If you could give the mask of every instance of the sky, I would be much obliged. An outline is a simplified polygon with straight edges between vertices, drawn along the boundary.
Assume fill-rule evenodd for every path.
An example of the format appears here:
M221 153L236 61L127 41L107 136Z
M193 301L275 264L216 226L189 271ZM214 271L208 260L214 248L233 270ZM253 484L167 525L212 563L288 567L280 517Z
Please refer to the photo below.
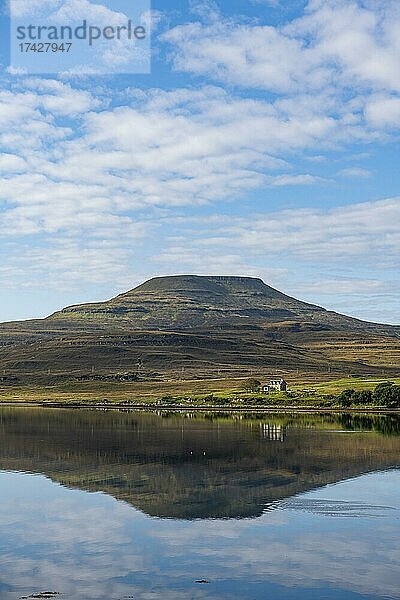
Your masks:
M1 10L0 72L0 321L44 316L68 304L106 299L132 288L152 276L186 273L254 276L291 295L343 313L378 322L399 323L400 187L400 2L392 0L153 0L148 20L152 30L151 68L148 73L120 73L119 57L101 54L105 73L60 72L38 75L10 65L9 20L5 3ZM101 15L108 20L121 0L40 0L14 0L20 10L58 9L74 15Z

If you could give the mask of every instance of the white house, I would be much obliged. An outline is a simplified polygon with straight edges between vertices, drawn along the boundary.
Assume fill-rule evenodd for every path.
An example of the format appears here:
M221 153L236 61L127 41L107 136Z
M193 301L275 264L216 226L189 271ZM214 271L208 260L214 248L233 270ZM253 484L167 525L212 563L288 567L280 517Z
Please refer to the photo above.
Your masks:
M263 393L268 393L273 390L276 391L286 391L287 389L287 383L284 379L280 378L278 379L271 379L269 383L265 385L263 385L262 389Z

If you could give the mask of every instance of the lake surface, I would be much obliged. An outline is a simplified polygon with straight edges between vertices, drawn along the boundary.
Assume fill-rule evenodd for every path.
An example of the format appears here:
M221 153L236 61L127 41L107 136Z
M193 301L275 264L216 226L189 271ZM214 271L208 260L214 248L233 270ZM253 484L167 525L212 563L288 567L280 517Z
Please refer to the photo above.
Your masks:
M13 408L0 407L0 600L16 599L45 592L58 592L57 599L137 600L242 599L356 600L400 597L400 421L397 416L327 415L184 415Z

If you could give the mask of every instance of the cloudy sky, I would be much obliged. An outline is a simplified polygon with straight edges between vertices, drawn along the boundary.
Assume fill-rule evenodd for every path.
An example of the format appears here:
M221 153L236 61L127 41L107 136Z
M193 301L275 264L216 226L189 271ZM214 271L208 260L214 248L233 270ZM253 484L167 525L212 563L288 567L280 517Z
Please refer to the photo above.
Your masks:
M400 198L399 191L400 69L400 3L396 0L152 0L153 49L151 74L95 75L33 75L9 66L7 11L2 11L0 115L0 253L0 320L43 316L67 304L108 298L155 275L187 273L258 276L287 293L345 313L372 320L399 323ZM112 11L113 1L53 0L48 5L83 17ZM111 73L116 67L116 56L103 55ZM30 9L47 5L29 0ZM22 11L25 0L15 0Z

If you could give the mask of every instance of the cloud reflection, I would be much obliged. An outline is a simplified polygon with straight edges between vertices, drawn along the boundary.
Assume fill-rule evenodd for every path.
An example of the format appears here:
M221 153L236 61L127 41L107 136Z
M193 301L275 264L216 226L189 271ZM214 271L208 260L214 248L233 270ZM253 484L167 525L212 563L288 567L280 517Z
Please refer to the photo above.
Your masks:
M391 471L367 475L296 497L288 507L284 503L257 519L188 521L152 518L105 494L68 490L41 476L0 472L0 500L2 507L0 518L0 597L7 600L45 590L59 591L65 599L118 600L130 596L138 600L162 599L167 600L235 598L261 599L270 593L277 597L309 598L310 590L325 590L327 596L342 589L350 599L355 593L365 598L400 598L400 578L398 540L400 532L398 486L400 482L400 471ZM304 506L325 506L358 506L357 518L315 510L303 510ZM210 584L198 585L195 581L207 579ZM366 511L359 510L364 500L368 502ZM375 518L389 515L386 507L390 507L391 518Z

